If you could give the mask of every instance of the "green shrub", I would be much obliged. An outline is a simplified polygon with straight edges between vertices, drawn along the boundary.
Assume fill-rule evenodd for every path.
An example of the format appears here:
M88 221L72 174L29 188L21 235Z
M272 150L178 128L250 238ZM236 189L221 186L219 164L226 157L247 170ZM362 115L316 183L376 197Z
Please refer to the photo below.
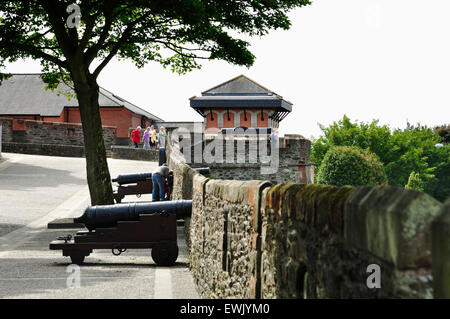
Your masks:
M386 178L382 164L379 160L376 155L366 150L353 146L334 146L329 149L324 158L318 172L318 184L341 186L348 185L356 186L367 185L379 185L386 182Z
M450 143L450 125L442 125L433 129L419 124L415 125L407 123L406 128L391 130L388 126L379 124L377 120L368 123L351 121L345 114L342 119L328 126L319 125L324 135L312 141L311 160L320 168L326 153L332 146L354 146L375 153L382 163L389 185L400 187L407 185L412 171L416 172L420 177L423 184L423 191L443 202L450 196ZM439 148L435 146L438 142L445 145Z
M413 189L423 191L424 189L424 183L419 173L417 173L413 171L410 175L408 181L407 185L404 187L407 189Z

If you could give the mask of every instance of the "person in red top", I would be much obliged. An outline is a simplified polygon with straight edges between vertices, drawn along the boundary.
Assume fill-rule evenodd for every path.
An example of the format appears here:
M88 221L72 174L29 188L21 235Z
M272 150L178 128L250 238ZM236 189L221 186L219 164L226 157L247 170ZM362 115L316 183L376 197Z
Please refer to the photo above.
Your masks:
M140 141L140 133L141 127L139 126L138 125L136 129L132 131L131 136L131 140L133 141L135 148L138 148Z

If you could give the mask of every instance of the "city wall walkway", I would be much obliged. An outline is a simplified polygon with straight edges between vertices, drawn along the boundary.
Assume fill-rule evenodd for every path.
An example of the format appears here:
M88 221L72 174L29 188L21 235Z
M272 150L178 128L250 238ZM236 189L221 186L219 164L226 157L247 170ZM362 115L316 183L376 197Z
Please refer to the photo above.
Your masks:
M61 251L52 251L47 247L51 241L62 235L73 234L79 229L48 229L47 224L55 219L79 216L89 204L89 194L86 182L85 158L72 158L2 153L3 160L0 164L0 298L147 298L173 299L184 298L199 298L188 265L189 258L182 227L178 227L178 245L180 250L176 265L169 267L157 267L151 258L150 249L140 250L128 250L120 256L113 256L109 250L94 250L79 269L74 269L68 257L63 257ZM158 164L154 162L108 159L111 177L121 174L140 172L151 172ZM123 202L144 201L151 201L151 195L142 195L142 197L127 196ZM78 270L80 275L78 281L73 278Z

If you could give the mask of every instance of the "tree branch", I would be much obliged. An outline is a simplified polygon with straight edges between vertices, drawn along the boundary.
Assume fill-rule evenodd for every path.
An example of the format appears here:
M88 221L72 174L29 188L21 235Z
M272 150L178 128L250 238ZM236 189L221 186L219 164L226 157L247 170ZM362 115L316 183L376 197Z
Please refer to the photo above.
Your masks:
M119 50L122 44L126 43L127 38L130 36L133 29L137 24L147 18L150 14L151 13L147 13L145 14L128 25L121 37L116 43L115 45L110 52L106 57L95 70L92 74L93 78L97 78L99 74L103 69L111 60L117 53Z
M2 46L6 47L10 47L29 54L33 56L38 57L51 62L63 68L68 68L68 66L67 61L63 61L54 56L51 55L42 51L38 48L33 46L29 46L24 44L14 43L2 43ZM43 47L46 49L53 49L50 47Z
M90 65L97 55L101 48L104 44L109 34L110 29L112 25L112 24L119 14L123 12L125 9L121 10L114 15L112 13L112 8L106 7L105 8L105 12L104 10L105 18L105 24L103 28L99 38L95 45L94 45L87 50L84 57L84 61L86 65Z
M54 33L61 48L67 58L72 56L72 52L70 44L69 36L66 32L65 25L61 19L60 11L59 13L58 9L59 3L53 0L38 0L47 13L48 15L49 21L53 27Z

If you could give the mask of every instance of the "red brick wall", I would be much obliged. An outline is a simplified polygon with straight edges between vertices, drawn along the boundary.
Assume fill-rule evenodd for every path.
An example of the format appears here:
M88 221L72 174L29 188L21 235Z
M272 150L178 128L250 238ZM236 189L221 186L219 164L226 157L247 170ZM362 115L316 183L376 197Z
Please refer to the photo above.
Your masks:
M207 121L205 129L216 128L218 127L218 117L216 113L211 114L213 115L209 114L207 115L206 120ZM212 120L211 118L212 116Z
M253 116L250 112L246 112L246 114L242 113L240 115L240 126L248 127L252 127L251 122L252 116Z
M257 127L262 127L267 128L268 126L268 115L265 113L261 114L261 112L260 110L257 114ZM261 118L264 118L264 120L261 120ZM271 111L268 112L271 113Z
M228 114L225 112L223 115L223 127L226 128L234 128L234 119L235 117L233 113L231 112L230 111L229 116L230 120L228 120Z
M140 116L135 116L132 112L125 108L100 108L100 113L102 120L102 125L107 126L112 126L117 128L117 137L128 137L128 129L133 126L133 121L136 122L135 118L137 117L140 123ZM69 123L81 123L81 119L80 114L78 108L67 108L62 113L65 118L65 111L68 110Z
M12 126L12 130L15 131L25 131L26 129L26 127L25 120L21 119L13 119Z
M102 126L112 126L117 128L117 137L121 138L129 136L128 131L130 127L135 127L141 124L141 116L133 113L129 110L125 108L100 108L100 113L102 120ZM45 117L37 116L20 115L12 116L0 116L2 118L8 118L30 120L35 120L47 122L67 122L67 115L68 117L68 123L75 124L81 123L80 113L78 108L64 108L59 117L50 116L43 116ZM19 125L16 121L13 127L19 129Z
M264 128L268 127L268 121L269 115L264 112L264 120L261 120L261 108L246 108L246 115L247 121L244 120L244 114L237 115L244 109L236 108L229 109L230 121L228 121L228 116L227 112L225 108L216 108L211 110L213 110L213 120L211 120L211 116L209 112L209 108L204 110L207 115L205 119L206 123L205 127L206 129L217 128L221 129L224 128L232 128L236 126L234 122L235 116L240 116L240 122L239 126L254 127L255 125L252 125L252 118L256 119L256 127ZM216 111L223 114L220 115L223 125L219 126L218 122L217 115L214 111ZM271 109L263 109L270 114L274 111Z

